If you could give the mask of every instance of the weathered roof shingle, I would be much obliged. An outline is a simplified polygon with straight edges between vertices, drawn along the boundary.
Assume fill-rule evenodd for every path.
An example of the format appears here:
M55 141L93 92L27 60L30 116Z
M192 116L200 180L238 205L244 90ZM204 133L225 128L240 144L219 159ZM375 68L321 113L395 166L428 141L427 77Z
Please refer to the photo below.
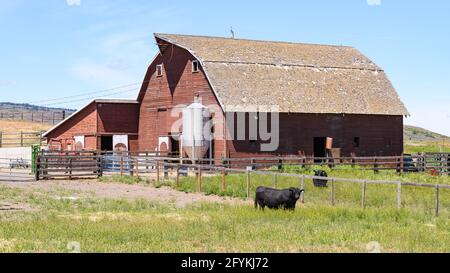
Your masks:
M222 107L227 111L239 108L245 109L249 106L259 106L261 112L265 106L277 105L280 112L302 113L365 114L396 115L410 115L383 70L353 47L277 42L259 41L212 37L165 34L154 34L162 49L166 48L163 42L170 43L186 49L200 61L214 91Z

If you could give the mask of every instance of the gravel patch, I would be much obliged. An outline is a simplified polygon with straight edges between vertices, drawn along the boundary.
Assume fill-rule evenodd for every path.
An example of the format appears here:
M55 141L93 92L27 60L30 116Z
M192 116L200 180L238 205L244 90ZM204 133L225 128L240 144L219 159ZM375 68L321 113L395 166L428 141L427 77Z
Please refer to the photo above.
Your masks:
M167 187L156 188L150 185L132 185L113 183L102 183L95 180L73 180L71 181L46 181L22 183L4 182L0 182L0 184L8 187L21 189L26 191L35 192L46 192L52 195L57 199L66 199L75 200L80 198L93 197L109 199L118 199L135 200L140 199L162 203L173 203L177 207L184 207L191 204L202 202L222 203L231 205L238 204L251 204L251 202L240 199L201 194L203 193L188 193L177 191L171 188ZM60 191L65 191L76 192L76 194L72 193L66 196L60 196Z

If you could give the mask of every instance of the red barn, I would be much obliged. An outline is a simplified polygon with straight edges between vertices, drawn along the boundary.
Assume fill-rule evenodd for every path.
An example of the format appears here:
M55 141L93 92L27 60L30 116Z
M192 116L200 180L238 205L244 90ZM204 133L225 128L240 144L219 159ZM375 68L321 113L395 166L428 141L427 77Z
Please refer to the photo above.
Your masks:
M65 150L103 150L112 151L117 145L117 149L121 149L138 150L138 131L139 105L137 101L133 100L95 100L90 103L70 116L65 120L53 127L43 135L47 140L50 147Z
M353 153L359 156L386 155L400 155L403 151L403 117L409 114L383 70L353 47L247 40L199 36L154 34L160 51L148 68L141 90L136 101L110 104L111 109L119 108L127 112L122 121L115 119L117 111L111 110L107 128L103 128L99 121L98 103L92 103L46 134L49 139L57 141L81 135L85 135L86 148L111 148L102 145L102 137L117 134L129 136L130 143L129 148L134 151L169 151L176 152L183 148L177 137L184 133L179 123L182 110L196 98L212 112L214 138L210 149L214 158L272 155L305 155L324 156L328 149L338 155L346 156ZM276 146L271 149L261 149L274 141L261 133L263 127L269 133L278 128ZM105 110L103 121L109 113Z

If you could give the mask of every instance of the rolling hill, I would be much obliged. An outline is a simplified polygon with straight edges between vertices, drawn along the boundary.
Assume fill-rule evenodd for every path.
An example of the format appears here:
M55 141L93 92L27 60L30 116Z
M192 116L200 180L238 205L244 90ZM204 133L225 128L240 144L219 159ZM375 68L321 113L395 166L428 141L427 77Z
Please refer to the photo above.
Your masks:
M73 110L75 109L57 108L45 107L28 104L21 104L5 102L0 102L0 120L18 121L54 124L59 122L65 117L67 117L77 110Z
M418 127L413 126L405 125L404 130L404 139L407 141L437 141L441 140L446 139L450 140L450 137L433 132L429 130Z

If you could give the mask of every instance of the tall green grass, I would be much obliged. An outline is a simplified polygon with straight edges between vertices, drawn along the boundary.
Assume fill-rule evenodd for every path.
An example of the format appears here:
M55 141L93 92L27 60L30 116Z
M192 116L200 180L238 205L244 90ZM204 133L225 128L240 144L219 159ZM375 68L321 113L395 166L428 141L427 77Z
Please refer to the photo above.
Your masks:
M32 213L0 214L0 252L68 252L67 244L74 241L80 243L81 252L320 252L366 252L367 244L372 241L380 242L383 252L450 252L449 222L445 219L433 217L402 210L387 209L383 210L369 209L334 208L323 205L298 210L294 212L276 211L258 211L249 206L229 206L214 204L199 204L185 208L177 208L140 201L84 200L86 201L55 201L43 206L47 209Z
M54 194L41 191L30 192L0 186L0 198L1 202L26 203L32 207L33 211L13 212L0 212L0 252L68 252L68 242L80 242L81 252L279 252L366 252L367 244L372 241L380 242L382 252L450 252L450 225L447 217L436 218L430 214L425 214L406 209L382 208L372 207L365 209L343 206L332 207L324 203L307 201L306 207L300 207L295 212L283 211L259 211L248 205L238 205L234 206L208 203L199 203L183 208L178 208L172 205L155 203L144 200L114 200L89 197L76 200L55 199ZM61 195L72 194L62 190Z
M341 167L334 169L324 167L330 177L369 180L378 180L397 181L421 183L450 185L450 176L432 176L427 174L413 173L404 174L400 176L393 171L382 171L376 173L349 167ZM247 197L247 191L246 174L231 174L226 176L226 189L222 185L222 175L205 176L202 180L202 191L207 194L243 198ZM435 189L407 186L403 186L401 194L402 206L408 209L427 214L435 214ZM383 208L388 209L397 207L397 185L367 184L366 193L366 206L376 208ZM335 201L337 206L352 207L362 207L362 183L335 182ZM331 188L320 188L314 187L312 179L305 179L305 201L308 206L331 204ZM250 181L250 198L254 198L255 189L259 186L275 187L275 176L270 174L251 174ZM179 190L187 192L197 192L199 187L196 177L182 177L180 181ZM277 180L277 188L301 187L301 179L297 178L278 175ZM450 190L441 188L439 201L441 215L448 215L450 206ZM313 170L318 168L293 167L284 167L283 171L289 173L305 174L310 176L314 175ZM173 181L166 181L167 185L175 187Z

